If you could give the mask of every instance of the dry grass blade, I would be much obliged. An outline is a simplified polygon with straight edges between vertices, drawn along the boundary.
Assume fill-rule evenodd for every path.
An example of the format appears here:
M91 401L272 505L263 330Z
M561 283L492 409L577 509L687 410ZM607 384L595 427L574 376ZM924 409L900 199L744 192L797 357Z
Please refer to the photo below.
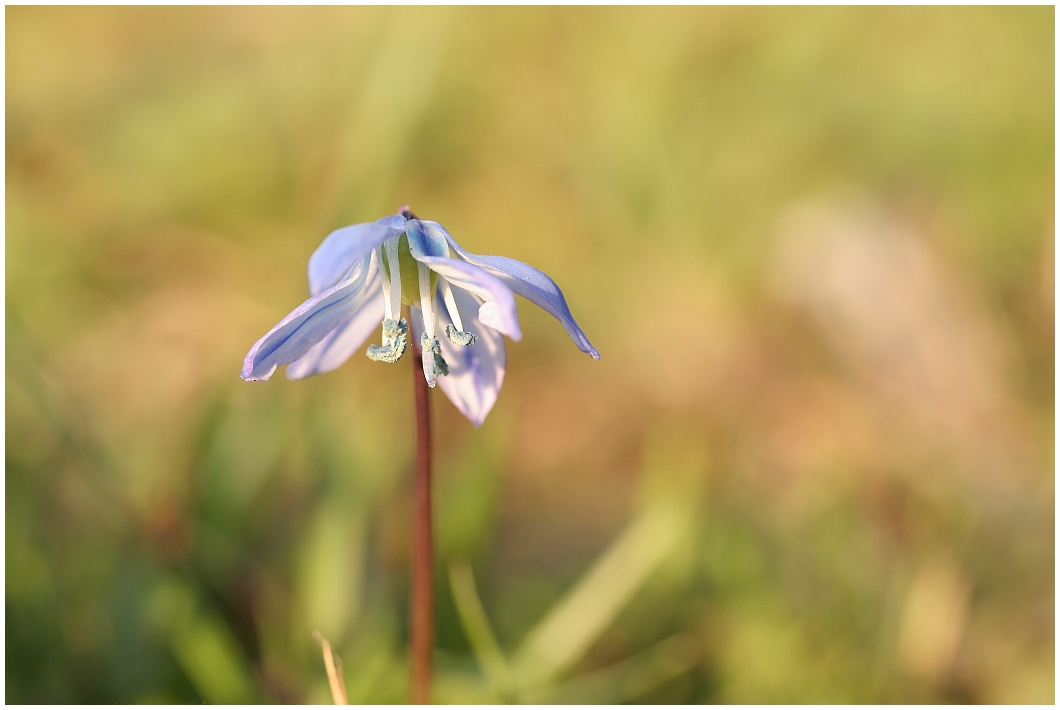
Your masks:
M330 643L317 631L313 631L314 638L321 644L324 662L334 703L338 705L348 705L348 700L345 686L342 676L342 667L341 660L333 653Z

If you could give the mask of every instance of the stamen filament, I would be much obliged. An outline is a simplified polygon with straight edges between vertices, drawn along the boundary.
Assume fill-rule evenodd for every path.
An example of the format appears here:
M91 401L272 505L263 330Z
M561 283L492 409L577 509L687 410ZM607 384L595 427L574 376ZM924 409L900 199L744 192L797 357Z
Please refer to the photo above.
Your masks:
M384 297L385 313L385 319L393 319L393 314L391 296L391 285L389 275L382 258L383 246L381 245L378 249L377 257L379 270L381 278L381 283Z
M380 245L378 252L373 252L372 259L378 263L384 297L385 313L382 328L382 345L369 345L366 354L372 360L390 363L394 363L402 357L408 345L407 335L408 331L407 321L400 317L401 304L399 299L395 302L391 298L394 284L389 277L387 268L383 267L383 247ZM400 276L397 280L397 288L400 289ZM396 295L400 300L400 290Z
M456 345L463 346L473 345L478 337L469 332L464 332L462 322L450 284L444 277L439 276L444 300L452 322L446 325L445 333L449 340Z
M450 283L443 277L439 277L441 287L444 300L451 320L457 331L464 331L463 326Z
M422 313L424 325L424 331L428 337L433 339L435 336L435 326L433 310L433 294L430 293L430 269L424 264L417 262L420 297Z
M398 245L400 237L391 237L384 242L386 252L387 262L390 274L391 292L391 301L394 310L391 313L390 317L396 321L400 316L400 311L402 303L401 292L401 282L400 267L398 251Z
M433 294L430 287L431 273L430 269L424 264L417 262L420 299L424 330L421 337L421 350L424 374L428 385L433 388L436 383L437 377L447 375L449 371L447 364L442 356L439 343L435 335L435 319L433 309Z

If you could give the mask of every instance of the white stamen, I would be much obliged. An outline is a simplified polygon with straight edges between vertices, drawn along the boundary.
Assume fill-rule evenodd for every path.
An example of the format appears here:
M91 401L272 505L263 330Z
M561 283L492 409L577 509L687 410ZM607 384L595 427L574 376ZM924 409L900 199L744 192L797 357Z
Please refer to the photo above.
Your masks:
M434 359L435 355L431 349L435 336L433 307L432 303L433 299L430 290L430 269L424 264L417 262L420 297L420 301L424 330L421 340L421 352L424 375L428 385L433 388L436 382Z
M382 255L383 246L380 246L378 250L378 263L384 299L385 311L385 319L392 319L393 313L391 303L391 289L389 276L386 269L383 264Z
M433 294L430 293L430 269L424 264L417 262L421 306L424 325L424 330L429 338L435 338L435 326L433 310Z
M390 274L392 313L389 317L395 320L399 319L402 305L401 290L401 283L400 266L398 252L398 244L400 236L388 238L384 243Z
M439 276L440 283L444 300L452 322L457 331L464 331L462 321L457 307L450 283L443 277Z

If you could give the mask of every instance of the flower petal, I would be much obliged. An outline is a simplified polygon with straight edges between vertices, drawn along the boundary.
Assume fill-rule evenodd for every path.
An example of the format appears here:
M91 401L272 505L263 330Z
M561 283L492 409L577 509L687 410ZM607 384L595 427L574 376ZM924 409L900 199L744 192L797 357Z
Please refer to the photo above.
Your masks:
M333 331L356 314L357 310L365 305L364 292L371 289L379 280L378 269L371 255L366 255L349 270L349 278L307 300L282 320L252 347L245 359L241 375L244 380L253 381L268 380L278 366L295 362Z
M478 296L484 303L476 309L479 321L517 341L522 337L514 297L511 289L499 278L476 266L463 261L446 257L422 256L416 259L428 266L432 270L445 277L452 285L466 290Z
M466 251L446 232L445 236L451 248L465 260L486 270L500 278L515 292L534 303L559 320L578 348L595 359L599 359L599 353L592 345L575 320L558 285L546 274L522 262L507 257L474 255Z
M406 229L411 255L418 260L423 256L446 257L450 256L446 240L447 232L439 223L427 220L414 219L407 222Z
M308 276L310 294L314 296L326 289L337 284L358 260L368 254L389 237L404 234L406 219L400 215L392 215L371 223L356 224L336 230L326 237L309 259Z
M356 350L360 348L371 334L378 328L384 317L381 281L376 278L375 283L362 293L363 304L355 309L354 316L336 328L301 358L288 366L286 374L289 379L298 380L333 370L346 362Z
M449 368L449 375L438 378L438 385L458 410L477 427L481 425L495 403L503 382L506 365L506 350L503 336L493 328L483 326L474 315L479 306L479 301L464 289L454 288L453 292L458 307L463 315L464 328L478 336L474 346L456 346L443 336L439 338L442 354ZM436 313L442 331L450 321L444 302L440 298L436 298ZM411 308L412 326L417 342L423 327L421 309Z

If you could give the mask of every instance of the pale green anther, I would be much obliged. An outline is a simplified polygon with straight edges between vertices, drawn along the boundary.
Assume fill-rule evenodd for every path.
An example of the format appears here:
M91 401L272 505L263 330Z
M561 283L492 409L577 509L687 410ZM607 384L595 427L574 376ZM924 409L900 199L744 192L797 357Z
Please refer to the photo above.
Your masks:
M435 377L447 376L449 372L447 363L439 352L435 352L434 357L434 373Z
M383 323L383 346L369 345L366 355L372 360L390 363L395 363L403 356L408 346L407 334L409 329L406 319L402 318L400 320L386 319Z
M408 334L408 325L406 319L402 318L398 322L391 319L385 319L383 323L383 335L384 339L389 338L391 339Z
M441 353L440 344L437 338L429 338L425 332L421 334L421 351L433 354L433 374L435 378L448 375L449 371L448 366Z
M461 346L468 346L473 345L477 339L477 336L469 332L457 330L454 325L451 323L446 325L445 333L449 340L456 345Z

